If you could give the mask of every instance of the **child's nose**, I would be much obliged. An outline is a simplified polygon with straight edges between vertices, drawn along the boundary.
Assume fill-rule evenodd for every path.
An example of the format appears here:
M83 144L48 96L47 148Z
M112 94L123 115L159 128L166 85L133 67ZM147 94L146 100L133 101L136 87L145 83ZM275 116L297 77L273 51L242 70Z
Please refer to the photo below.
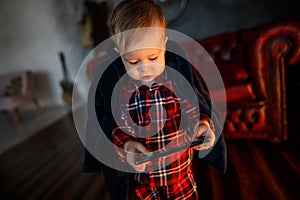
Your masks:
M149 71L151 68L151 63L149 62L142 62L140 67L139 68L140 71L144 72L145 71Z

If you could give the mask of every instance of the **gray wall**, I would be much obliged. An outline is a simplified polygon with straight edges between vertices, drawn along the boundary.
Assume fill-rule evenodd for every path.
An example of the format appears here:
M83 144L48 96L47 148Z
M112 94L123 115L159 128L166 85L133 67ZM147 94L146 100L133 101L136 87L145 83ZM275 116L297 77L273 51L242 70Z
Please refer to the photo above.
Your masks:
M181 18L169 27L170 28L186 34L195 39L200 39L220 33L228 31L232 31L243 28L247 28L266 23L279 20L294 19L300 20L300 11L299 13L300 4L300 0L188 0L188 6ZM115 6L121 0L112 0ZM171 1L181 1L179 0L168 0Z
M73 79L81 63L89 50L82 48L80 44L80 37L77 23L80 17L81 0L1 0L0 5L0 75L21 70L26 68L31 70L38 74L36 81L36 86L37 96L44 106L48 106L62 104L61 93L59 82L62 78L61 66L57 54L60 51L64 51L66 56L67 66ZM251 27L273 21L288 19L296 19L300 20L299 1L284 0L189 0L188 6L183 16L169 28L179 31L186 34L195 39L199 39L227 31L231 31L243 28ZM110 5L116 4L119 0L109 0Z
M224 32L237 30L237 29L253 27L257 25L279 20L295 19L300 20L300 14L299 10L300 6L300 1L294 0L189 0L187 8L183 16L177 21L169 27L184 33L195 39L199 39L218 34Z
M75 4L80 1L70 0L7 0L5 1L1 0L0 5L0 75L4 74L17 72L27 68L31 70L38 76L35 76L35 86L37 97L44 107L61 104L63 103L61 96L61 89L58 82L63 79L61 64L58 57L58 52L63 51L66 57L66 61L70 76L73 78L85 55L85 51L81 49L79 32L77 25L79 4Z

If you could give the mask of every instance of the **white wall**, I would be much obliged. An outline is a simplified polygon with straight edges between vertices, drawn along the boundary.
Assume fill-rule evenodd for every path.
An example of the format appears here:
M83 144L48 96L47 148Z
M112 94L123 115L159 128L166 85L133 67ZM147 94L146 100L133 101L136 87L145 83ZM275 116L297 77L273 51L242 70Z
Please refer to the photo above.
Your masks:
M10 0L8 1L0 1L0 75L19 71L25 69L30 69L36 74L35 79L36 96L40 102L44 107L63 104L61 96L62 91L59 84L63 77L61 66L58 56L58 52L62 50L65 54L70 77L73 79L88 50L83 50L80 45L80 37L77 24L79 16L78 10L80 5L78 0L49 0Z

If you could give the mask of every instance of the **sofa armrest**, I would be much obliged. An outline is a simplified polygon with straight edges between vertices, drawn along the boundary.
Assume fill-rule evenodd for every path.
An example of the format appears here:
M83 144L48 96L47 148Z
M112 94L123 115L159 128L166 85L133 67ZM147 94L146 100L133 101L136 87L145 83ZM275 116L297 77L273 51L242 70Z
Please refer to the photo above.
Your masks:
M288 132L287 131L286 94L285 67L300 61L300 22L288 21L286 22L281 22L270 24L259 29L257 33L256 38L253 42L251 65L249 69L254 81L254 87L258 96L258 99L268 101L268 106L266 111L271 117L267 118L267 122L272 129L272 133L269 138L276 142L278 141L287 139Z
M283 77L286 64L287 65L292 64L300 60L300 22L290 21L288 22L279 22L271 24L267 26L263 26L257 30L256 35L251 47L252 51L249 70L254 80L255 85L254 86L258 95L262 99L266 99L270 95L268 91L273 91L273 89L270 89L270 85L277 87L276 83L282 82ZM279 87L281 89L286 89Z

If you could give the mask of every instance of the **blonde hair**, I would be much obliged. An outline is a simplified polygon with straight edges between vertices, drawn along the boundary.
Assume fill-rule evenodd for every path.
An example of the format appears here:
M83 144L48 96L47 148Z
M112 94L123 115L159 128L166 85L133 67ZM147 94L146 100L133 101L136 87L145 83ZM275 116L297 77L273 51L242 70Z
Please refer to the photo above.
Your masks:
M121 33L135 29L150 27L156 27L160 28L165 29L167 25L166 19L160 6L152 0L123 0L117 5L112 14L110 20L110 34L113 36L117 34ZM137 32L139 31L131 31L130 34L126 34L126 41L123 36L118 36L114 38L116 44L120 49L120 46L126 47L128 43L135 39L140 38L138 37L143 35Z

